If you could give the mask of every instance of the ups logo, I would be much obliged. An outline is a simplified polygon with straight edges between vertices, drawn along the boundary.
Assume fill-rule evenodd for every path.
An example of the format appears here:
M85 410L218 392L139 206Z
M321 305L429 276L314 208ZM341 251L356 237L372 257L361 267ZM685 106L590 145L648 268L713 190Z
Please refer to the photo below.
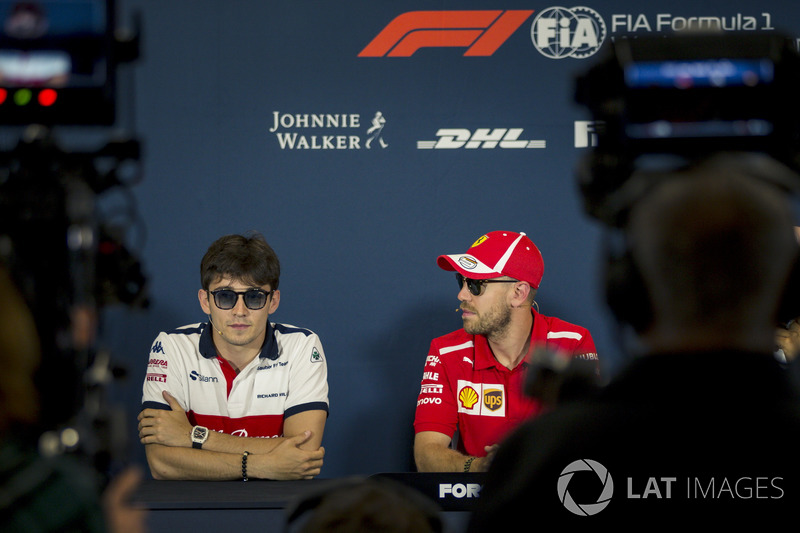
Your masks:
M502 407L503 403L503 391L498 389L485 389L484 392L484 396L483 400L484 404L489 410L494 411Z

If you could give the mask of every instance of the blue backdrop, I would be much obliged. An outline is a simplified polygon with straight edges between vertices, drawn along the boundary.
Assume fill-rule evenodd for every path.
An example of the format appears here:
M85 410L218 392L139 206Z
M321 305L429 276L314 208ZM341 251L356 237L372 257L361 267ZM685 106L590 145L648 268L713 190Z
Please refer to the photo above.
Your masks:
M601 229L583 213L573 169L592 141L592 124L572 100L574 76L589 66L600 43L626 32L682 31L693 25L718 25L725 30L799 29L800 4L770 0L756 4L751 1L587 1L582 8L510 0L422 1L354 0L347 2L224 0L125 0L117 7L121 25L129 27L137 11L143 22L141 58L120 70L120 129L135 133L144 142L144 180L132 189L147 234L132 230L131 240L150 281L151 306L147 309L108 308L101 329L103 344L129 372L127 380L114 384L112 398L125 406L129 416L130 458L145 463L134 427L150 344L160 330L205 319L197 302L200 260L208 245L222 234L259 230L282 259L281 305L273 319L315 330L320 335L328 359L331 409L323 444L327 450L323 477L412 469L413 414L429 340L459 327L455 282L434 263L439 254L462 252L481 234L498 229L526 232L542 251L546 270L537 300L542 313L587 326L593 334L607 374L621 361L612 322L602 300L598 276L601 256ZM79 144L97 133L67 128L56 132L67 142Z

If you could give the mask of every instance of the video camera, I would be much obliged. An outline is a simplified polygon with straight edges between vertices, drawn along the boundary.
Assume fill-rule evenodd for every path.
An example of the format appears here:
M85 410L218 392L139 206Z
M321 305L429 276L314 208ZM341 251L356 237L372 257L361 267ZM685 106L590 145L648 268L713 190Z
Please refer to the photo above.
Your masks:
M116 104L117 66L138 56L138 37L124 40L117 39L115 5L112 0L72 0L68 2L51 0L29 1L1 0L0 5L0 124L85 125L112 125L115 119Z
M791 39L776 33L733 32L693 33L619 37L605 48L598 63L577 79L575 100L588 108L597 122L597 145L582 164L579 180L586 212L610 227L619 227L624 223L627 209L643 184L630 184L629 179L635 170L677 165L718 152L760 152L768 155L795 171L800 171L800 99L796 96L800 81L800 57ZM793 171L777 178L785 188L797 189L800 184Z
M109 355L95 345L100 323L99 310L112 303L144 308L147 304L147 280L140 262L125 242L132 232L143 232L129 188L140 180L141 143L133 137L111 139L103 130L97 130L106 140L99 146L66 149L57 141L54 130L62 126L107 127L117 122L117 67L138 57L138 28L123 39L116 23L115 0L58 0L18 1L0 0L0 127L21 133L13 146L0 146L0 260L5 264L32 311L41 340L42 362L37 380L40 393L43 436L61 431L64 424L83 434L77 452L97 458L111 455L112 436L98 434L97 428L108 424L113 417L103 397L109 377L124 371L112 366ZM104 213L102 207L113 190L124 204L112 213ZM50 453L62 453L55 445Z

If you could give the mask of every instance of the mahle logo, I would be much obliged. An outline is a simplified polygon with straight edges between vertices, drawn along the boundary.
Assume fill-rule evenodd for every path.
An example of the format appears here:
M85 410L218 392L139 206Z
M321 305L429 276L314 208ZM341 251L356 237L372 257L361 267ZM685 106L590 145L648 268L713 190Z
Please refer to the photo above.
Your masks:
M557 487L559 499L567 510L579 516L592 516L602 511L610 502L614 488L612 477L603 465L593 460L587 459L581 459L571 463L562 471L558 481ZM595 473L602 484L602 490L596 502L579 504L575 501L567 489L576 472L590 471ZM577 480L588 481L584 476L578 476Z
M538 51L549 58L560 59L569 57L579 59L588 57L596 53L604 42L606 35L606 26L601 16L591 8L580 6L571 8L559 7L552 7L544 9L534 18L531 28L531 37L533 44Z

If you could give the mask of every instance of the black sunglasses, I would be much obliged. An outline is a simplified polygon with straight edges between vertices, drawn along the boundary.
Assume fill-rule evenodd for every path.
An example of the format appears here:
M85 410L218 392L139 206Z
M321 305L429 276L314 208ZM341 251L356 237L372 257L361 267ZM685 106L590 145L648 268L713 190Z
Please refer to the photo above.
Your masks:
M465 282L470 293L475 296L480 296L483 291L483 289L487 283L515 283L519 280L503 280L491 279L477 280L464 277L461 273L456 273L456 277L460 291Z
M246 307L251 310L257 310L261 309L265 306L269 296L275 291L268 292L261 289L254 288L243 291L235 291L231 289L220 289L208 292L213 295L215 304L219 309L226 310L232 309L237 304L239 296L242 296Z

